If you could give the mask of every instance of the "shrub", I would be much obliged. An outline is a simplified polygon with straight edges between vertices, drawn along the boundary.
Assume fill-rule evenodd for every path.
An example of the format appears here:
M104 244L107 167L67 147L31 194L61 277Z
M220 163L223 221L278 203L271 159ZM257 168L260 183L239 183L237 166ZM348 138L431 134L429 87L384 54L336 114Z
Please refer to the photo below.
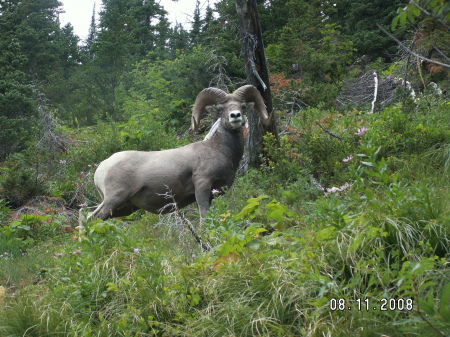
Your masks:
M23 154L15 154L10 156L8 160L1 169L0 180L0 196L8 200L9 204L14 207L18 207L23 205L29 200L36 196L45 194L47 190L47 184L45 178L48 168L43 158L39 156L39 151L31 151L31 150Z

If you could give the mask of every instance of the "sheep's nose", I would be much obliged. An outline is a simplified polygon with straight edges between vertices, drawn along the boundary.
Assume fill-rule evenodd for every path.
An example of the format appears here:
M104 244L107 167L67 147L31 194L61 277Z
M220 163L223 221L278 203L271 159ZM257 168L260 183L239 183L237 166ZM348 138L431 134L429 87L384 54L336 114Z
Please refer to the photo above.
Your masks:
M230 115L231 118L239 118L241 117L241 113L239 112L232 112Z

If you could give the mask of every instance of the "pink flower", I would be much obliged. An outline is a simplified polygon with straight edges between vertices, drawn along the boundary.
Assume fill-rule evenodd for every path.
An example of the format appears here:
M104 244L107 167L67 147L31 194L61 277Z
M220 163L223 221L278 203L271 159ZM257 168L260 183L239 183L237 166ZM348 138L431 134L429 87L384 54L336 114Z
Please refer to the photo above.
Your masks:
M221 193L220 190L214 189L210 192L214 195L219 194Z
M355 134L356 135L362 136L365 132L369 130L368 128L364 127L360 128L359 128Z
M340 186L339 190L342 191L350 187L351 187L351 183L350 185L347 181L344 185Z
M82 250L80 249L76 250L72 253L75 254L81 254L82 252Z
M344 162L348 162L352 160L353 159L352 155L351 155L347 157L342 160Z

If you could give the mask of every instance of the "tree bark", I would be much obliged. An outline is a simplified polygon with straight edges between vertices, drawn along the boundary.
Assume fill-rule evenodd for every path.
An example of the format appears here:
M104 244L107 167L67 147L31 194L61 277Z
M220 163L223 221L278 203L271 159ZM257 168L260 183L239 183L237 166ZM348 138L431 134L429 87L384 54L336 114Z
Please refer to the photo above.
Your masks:
M279 140L275 118L273 111L272 99L269 81L269 74L264 49L259 18L256 5L256 0L236 0L236 6L240 29L242 44L242 51L245 62L247 77L247 83L254 86L258 89L266 103L267 110L270 116L270 123L266 130L262 129L261 123L252 123L260 120L254 111L250 112L249 117L250 126L247 138L247 151L246 153L249 167L258 167L260 164L260 155L262 152L262 137L264 132L273 133L279 145Z

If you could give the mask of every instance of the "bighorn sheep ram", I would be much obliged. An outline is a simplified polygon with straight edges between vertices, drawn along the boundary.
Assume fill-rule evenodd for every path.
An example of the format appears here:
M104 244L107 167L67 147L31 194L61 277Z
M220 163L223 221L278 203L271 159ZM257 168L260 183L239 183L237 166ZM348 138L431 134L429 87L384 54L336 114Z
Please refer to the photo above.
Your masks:
M99 164L94 176L94 181L103 201L92 214L94 218L106 219L112 217L129 215L138 209L142 209L155 213L167 213L173 211L172 202L176 203L178 209L197 201L200 217L204 217L208 212L213 195L212 190L231 186L244 150L244 143L242 125L244 121L243 113L252 105L265 126L270 121L263 99L255 87L251 85L246 85L239 88L231 94L216 88L205 88L197 97L193 107L191 129L196 132L206 106L217 105L221 120L218 129L210 139L189 144L179 148L157 151L125 151L116 153ZM169 193L171 198L166 198Z

